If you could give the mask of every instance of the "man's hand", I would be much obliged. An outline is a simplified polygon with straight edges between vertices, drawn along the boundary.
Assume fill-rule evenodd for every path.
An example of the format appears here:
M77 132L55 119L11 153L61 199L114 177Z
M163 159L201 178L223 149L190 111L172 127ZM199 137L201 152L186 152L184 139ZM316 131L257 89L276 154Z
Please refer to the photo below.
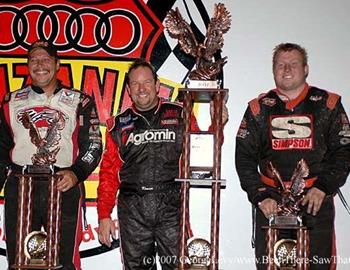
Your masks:
M73 187L78 183L78 180L76 176L73 171L67 170L61 170L63 171L58 171L57 174L61 176L61 178L58 183L57 185L57 189L62 192L66 192L67 191Z
M99 221L98 235L99 241L109 247L111 247L111 237L110 237L111 235L113 239L116 239L116 232L117 228L114 222L109 218L104 218Z
M263 213L268 220L271 216L277 214L277 202L274 200L270 198L267 198L257 204L259 208Z
M225 125L228 121L228 111L227 107L225 103L223 103L222 106L222 124ZM212 120L214 116L214 103L212 100L210 103L210 113Z
M306 195L303 199L302 201L302 205L305 206L307 203L307 212L308 214L312 214L314 216L316 215L321 207L323 201L326 194L322 191L319 189L315 187L313 187L308 191Z

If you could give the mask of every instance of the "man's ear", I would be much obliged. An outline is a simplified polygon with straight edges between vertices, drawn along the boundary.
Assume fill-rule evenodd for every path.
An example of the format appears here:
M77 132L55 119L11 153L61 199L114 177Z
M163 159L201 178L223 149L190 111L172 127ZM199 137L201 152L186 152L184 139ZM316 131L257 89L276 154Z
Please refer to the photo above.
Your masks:
M61 60L57 59L56 64L56 70L59 71L60 67L60 61Z
M304 69L305 78L307 78L309 74L309 67L310 66L306 65L305 64Z
M131 96L130 93L130 89L128 84L126 84L126 89L129 95L130 96Z
M159 94L160 88L160 81L161 80L157 79L156 83L155 87L156 85L156 90L157 94Z

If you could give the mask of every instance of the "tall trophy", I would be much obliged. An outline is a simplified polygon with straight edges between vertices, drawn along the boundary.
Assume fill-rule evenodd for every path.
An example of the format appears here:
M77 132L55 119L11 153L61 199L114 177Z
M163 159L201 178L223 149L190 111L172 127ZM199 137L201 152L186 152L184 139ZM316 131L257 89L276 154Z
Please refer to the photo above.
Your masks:
M269 165L269 174L279 185L278 191L280 192L281 197L281 201L278 205L277 214L269 218L269 226L264 227L267 231L266 240L267 238L267 250L269 261L267 269L272 270L278 269L285 270L297 269L298 270L304 270L309 269L308 259L309 253L309 241L308 230L303 224L302 218L300 212L300 204L304 196L304 189L306 186L305 178L309 175L309 167L303 158L298 163L294 171L290 182L284 182L278 171L270 161ZM296 232L296 239L284 238L279 237L279 232L282 230L290 230Z
M61 226L61 193L57 188L57 184L59 180L60 176L55 173L53 164L56 162L56 156L59 150L58 142L60 139L60 130L62 130L65 124L65 118L60 112L54 112L54 116L52 121L47 129L46 134L43 138L28 113L24 113L21 117L21 121L24 127L29 130L31 141L37 147L37 151L32 157L32 161L33 165L24 166L22 172L15 175L19 178L18 189L18 211L17 209L16 253L15 264L10 267L16 269L58 269L62 267L59 262L59 249ZM47 218L47 224L45 231L41 231L32 230L33 203L35 194L34 185L34 181L48 181Z
M189 79L186 83L186 88L179 89L179 99L183 101L184 123L184 136L181 163L180 178L175 180L181 182L181 201L182 199L180 226L180 258L188 258L188 261L181 259L179 263L179 269L205 269L218 270L219 230L220 204L220 196L221 186L226 186L226 181L221 178L221 146L223 142L223 134L222 111L223 105L227 98L228 89L220 89L218 78L226 61L226 57L216 60L214 54L223 47L223 34L229 30L231 23L231 15L223 4L215 4L214 14L209 23L204 41L202 43L198 42L190 26L182 17L178 9L170 10L165 19L165 25L168 32L171 37L178 39L178 43L184 52L195 58L195 68L189 73ZM189 193L190 187L208 187L212 188L211 205L211 220L210 243L203 239L196 238L187 244L186 226L189 216ZM195 132L190 130L191 122L191 116L194 102L203 103L213 102L213 114L210 131Z

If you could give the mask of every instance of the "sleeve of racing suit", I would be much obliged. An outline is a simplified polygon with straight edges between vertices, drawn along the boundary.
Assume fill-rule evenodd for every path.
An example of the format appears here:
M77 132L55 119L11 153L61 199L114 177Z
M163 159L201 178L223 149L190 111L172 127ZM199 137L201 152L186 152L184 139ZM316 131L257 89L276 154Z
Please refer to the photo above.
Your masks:
M5 112L8 108L8 103L3 103L5 104L0 105L0 191L1 191L7 176L7 167L11 162L10 156L10 152L14 144L13 140L12 133L8 124L5 117Z
M258 171L258 161L260 154L259 134L262 134L259 131L258 125L249 107L248 107L243 118L236 137L235 164L242 189L247 192L248 198L252 204L257 205L261 201L272 196L272 189L263 183L260 179L260 175Z
M328 194L335 194L338 188L342 186L345 182L349 173L350 165L350 131L348 118L339 98L336 107L332 110L329 124L327 152L321 166L321 174L317 176L317 180L314 184L314 187L316 187Z
M102 142L101 135L99 127L99 120L97 115L95 103L91 97L84 95L82 102L79 105L77 113L77 121L79 125L78 132L78 147L79 151L78 156L75 161L71 167L71 169L75 174L80 182L86 180L88 177L95 169L98 165L101 157L102 151Z
M99 174L99 185L97 191L97 204L98 220L105 218L109 218L111 214L116 201L116 195L119 188L120 182L119 175L119 171L123 163L120 157L117 143L113 139L110 132L106 132L106 145L105 150L102 157Z

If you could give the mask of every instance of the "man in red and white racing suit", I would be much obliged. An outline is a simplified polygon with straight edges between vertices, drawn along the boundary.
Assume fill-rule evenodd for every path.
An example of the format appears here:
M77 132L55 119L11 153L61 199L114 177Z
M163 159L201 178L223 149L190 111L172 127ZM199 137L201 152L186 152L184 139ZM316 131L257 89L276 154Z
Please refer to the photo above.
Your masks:
M110 216L116 201L116 197L118 190L118 218L123 264L125 269L156 269L155 256L159 255L162 269L175 270L178 261L179 241L180 184L174 181L179 175L179 159L182 151L183 127L182 106L177 103L165 102L158 97L160 82L151 64L142 60L137 60L130 66L127 80L129 93L133 102L133 106L115 117L107 121L106 146L100 168L100 178L98 192L99 240L110 247L110 234L115 238L115 225L112 221ZM191 130L199 130L194 116L191 122ZM227 107L223 108L225 116L223 123L227 120Z
M14 264L16 253L17 201L18 173L27 172L26 168L34 165L42 168L48 164L54 165L54 169L61 178L57 186L62 193L62 224L59 261L64 270L80 269L79 245L81 241L82 225L81 205L84 198L84 188L83 181L89 176L99 163L102 151L102 143L95 103L92 98L80 91L65 87L58 81L56 75L59 68L59 62L55 46L45 41L34 42L28 52L28 67L32 80L32 84L22 89L9 93L2 104L0 112L0 156L1 188L6 180L4 191L5 199L5 220L7 253L9 268ZM46 229L47 217L48 183L47 177L37 176L34 180L34 195L32 223L32 231L40 231L42 226ZM9 173L6 179L6 173L7 169Z
M268 92L251 101L246 111L237 134L236 143L236 167L243 190L247 192L248 198L256 210L255 219L255 252L258 269L266 269L267 260L265 236L267 232L261 226L268 226L268 218L277 213L277 203L281 201L281 196L277 189L279 185L271 176L268 167L270 161L277 170L284 181L290 181L299 160L304 159L309 167L310 171L306 181L306 194L302 202L302 212L304 224L308 227L310 239L310 255L308 260L312 269L334 269L335 265L334 210L333 198L339 189L345 182L349 173L350 161L350 131L348 118L341 103L340 97L333 93L310 86L305 81L308 71L306 50L296 44L287 43L278 45L275 49L273 65L274 75L277 88Z

